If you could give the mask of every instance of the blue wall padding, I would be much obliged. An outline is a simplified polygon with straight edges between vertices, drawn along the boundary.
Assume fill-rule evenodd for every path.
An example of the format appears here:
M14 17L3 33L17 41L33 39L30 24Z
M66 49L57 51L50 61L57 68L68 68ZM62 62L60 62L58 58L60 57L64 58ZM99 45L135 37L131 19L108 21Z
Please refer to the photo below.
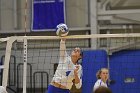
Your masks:
M82 93L94 93L92 92L94 84L95 83L97 79L96 76L96 72L103 67L107 67L107 55L106 51L102 50L86 50L88 51L83 51L82 68L83 66L83 74L82 81L83 79L82 84Z
M108 86L112 89L113 93L140 93L140 50L123 50L125 51L121 51L114 53L109 57L110 61L110 76L111 80L115 80L115 84L112 84ZM87 50L89 51L84 51L83 54L82 67L83 65L83 78L82 93L92 93L93 86L97 79L96 78L96 73L99 69L103 67L107 67L107 55L106 51L102 50ZM129 80L126 82L127 77Z
M130 51L125 50L123 51L117 52L110 56L110 76L113 81L114 79L116 83L111 85L110 86L111 90L112 88L113 93L140 93L140 50L128 50ZM129 81L128 79L128 82L125 82L126 78L132 79Z

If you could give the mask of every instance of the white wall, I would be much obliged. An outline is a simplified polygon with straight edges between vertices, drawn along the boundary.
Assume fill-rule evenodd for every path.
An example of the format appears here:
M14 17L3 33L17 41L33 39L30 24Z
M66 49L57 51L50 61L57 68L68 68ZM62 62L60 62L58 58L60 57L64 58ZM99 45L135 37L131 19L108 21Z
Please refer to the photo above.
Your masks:
M88 13L89 15L88 4L88 0L66 0L66 12L67 22L70 27L86 27L88 24L88 15L89 17Z
M13 0L8 1L10 0L0 0L0 26L1 30L9 30L13 29L13 25L14 19L13 21L14 15L13 8L14 8L13 4Z

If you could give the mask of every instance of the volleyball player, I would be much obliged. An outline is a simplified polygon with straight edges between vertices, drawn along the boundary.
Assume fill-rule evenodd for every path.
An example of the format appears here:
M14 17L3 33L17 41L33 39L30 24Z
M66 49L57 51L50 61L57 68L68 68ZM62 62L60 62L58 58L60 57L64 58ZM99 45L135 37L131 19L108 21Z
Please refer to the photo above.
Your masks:
M82 83L81 76L82 72L82 68L80 64L77 63L79 59L83 58L82 57L82 54L80 48L77 47L72 51L70 57L67 53L66 50L65 39L61 39L60 44L60 57L58 66L53 78L49 86L48 87L48 92L46 90L46 93L66 93L70 93L70 90L73 84L72 80L73 81L74 80L76 88L79 89L81 87Z
M107 83L106 83L108 79L109 73L107 68L102 68L97 72L96 76L98 80L96 81L94 86L93 91L95 91L98 87L103 86L103 87L107 87Z

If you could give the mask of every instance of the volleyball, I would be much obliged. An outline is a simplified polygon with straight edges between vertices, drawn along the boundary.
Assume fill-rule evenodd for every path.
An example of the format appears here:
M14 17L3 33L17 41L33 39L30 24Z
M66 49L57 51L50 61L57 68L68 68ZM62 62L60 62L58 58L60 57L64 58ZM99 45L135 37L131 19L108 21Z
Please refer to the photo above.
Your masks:
M69 30L66 24L62 23L58 25L57 24L56 30L56 34L61 37L67 36L69 32Z

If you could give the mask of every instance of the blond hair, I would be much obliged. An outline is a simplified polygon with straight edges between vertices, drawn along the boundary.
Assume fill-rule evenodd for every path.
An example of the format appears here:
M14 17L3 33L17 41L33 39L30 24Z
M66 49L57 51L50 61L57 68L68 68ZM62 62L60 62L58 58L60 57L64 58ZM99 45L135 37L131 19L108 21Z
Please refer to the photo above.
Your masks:
M101 68L101 69L97 71L96 75L97 79L101 79L101 77L100 76L102 71L104 70L108 70L108 68Z

